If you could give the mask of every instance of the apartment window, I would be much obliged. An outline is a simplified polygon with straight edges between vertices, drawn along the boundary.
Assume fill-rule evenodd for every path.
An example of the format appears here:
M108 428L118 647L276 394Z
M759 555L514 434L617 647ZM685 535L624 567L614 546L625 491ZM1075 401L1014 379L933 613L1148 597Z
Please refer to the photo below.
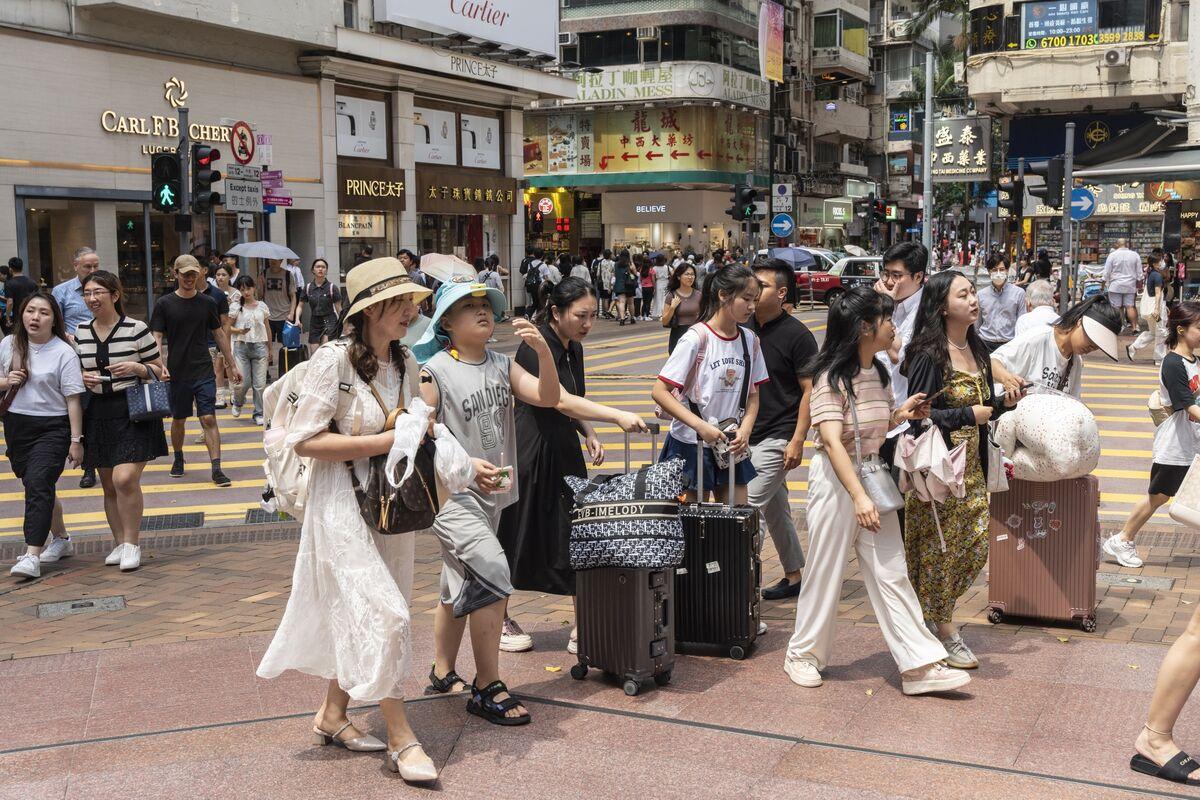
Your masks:
M1101 29L1141 28L1145 25L1146 17L1146 0L1102 0L1099 4L1099 24Z
M818 15L814 17L813 48L822 48L837 47L839 43L838 38L838 21L836 13Z
M867 33L867 23L863 20L847 15L843 15L841 21L842 25L841 38L841 43L844 48L864 56L868 56Z
M830 83L828 84L818 84L814 91L814 99L818 101L834 101L839 99L839 88L837 83Z
M1190 4L1183 4L1177 7L1176 18L1176 31L1173 38L1177 41L1187 41L1189 37L1189 8Z
M343 0L343 23L344 27L353 29L357 27L357 0Z
M579 39L579 61L586 66L609 66L638 63L639 51L634 29L619 30L588 33L581 33Z
M660 61L660 44L658 40L644 41L641 43L642 47L642 61L645 63L655 63Z
M822 164L837 163L841 161L841 148L837 143L820 141L815 141L813 147L813 156L816 163Z

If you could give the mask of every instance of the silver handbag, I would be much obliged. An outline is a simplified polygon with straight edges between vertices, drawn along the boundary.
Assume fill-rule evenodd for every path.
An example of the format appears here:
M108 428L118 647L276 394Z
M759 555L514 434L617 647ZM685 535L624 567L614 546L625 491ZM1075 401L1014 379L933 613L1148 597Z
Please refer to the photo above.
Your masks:
M896 511L904 507L905 499L891 475L890 468L877 454L863 459L861 451L861 437L855 403L848 399L847 403L851 412L854 432L855 462L862 486L880 514Z

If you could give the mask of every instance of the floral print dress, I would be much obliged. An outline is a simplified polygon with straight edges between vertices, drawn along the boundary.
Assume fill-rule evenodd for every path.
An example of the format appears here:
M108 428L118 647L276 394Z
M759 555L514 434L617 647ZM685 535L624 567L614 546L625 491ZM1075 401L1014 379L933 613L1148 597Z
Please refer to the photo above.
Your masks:
M988 561L989 502L985 477L979 455L979 426L971 425L951 432L951 449L966 442L965 496L961 498L949 497L945 502L937 504L937 519L929 502L920 500L911 492L906 499L904 532L906 557L911 582L917 593L926 621L935 624L950 623L957 600L969 589ZM984 404L986 376L982 373L962 372L951 368L945 383L945 399L948 409Z

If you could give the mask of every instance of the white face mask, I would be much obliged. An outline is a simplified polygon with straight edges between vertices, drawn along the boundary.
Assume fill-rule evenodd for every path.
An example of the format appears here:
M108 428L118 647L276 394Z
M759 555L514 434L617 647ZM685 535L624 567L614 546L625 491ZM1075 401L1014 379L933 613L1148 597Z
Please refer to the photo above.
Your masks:
M1005 273L997 272L993 274L991 279L994 286L998 288L1002 287L1007 282L1007 274Z

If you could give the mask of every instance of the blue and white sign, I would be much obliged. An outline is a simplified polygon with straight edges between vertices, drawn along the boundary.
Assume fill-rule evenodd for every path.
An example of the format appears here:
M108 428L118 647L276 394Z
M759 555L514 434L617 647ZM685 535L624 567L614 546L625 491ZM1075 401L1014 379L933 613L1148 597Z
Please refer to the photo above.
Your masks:
M1091 217L1095 212L1097 204L1096 199L1092 192L1086 188L1081 187L1072 189L1070 201L1071 204L1070 215L1073 221L1082 221Z
M770 228L773 235L780 238L785 238L791 235L795 227L794 222L791 215L784 213L777 213L772 219Z

